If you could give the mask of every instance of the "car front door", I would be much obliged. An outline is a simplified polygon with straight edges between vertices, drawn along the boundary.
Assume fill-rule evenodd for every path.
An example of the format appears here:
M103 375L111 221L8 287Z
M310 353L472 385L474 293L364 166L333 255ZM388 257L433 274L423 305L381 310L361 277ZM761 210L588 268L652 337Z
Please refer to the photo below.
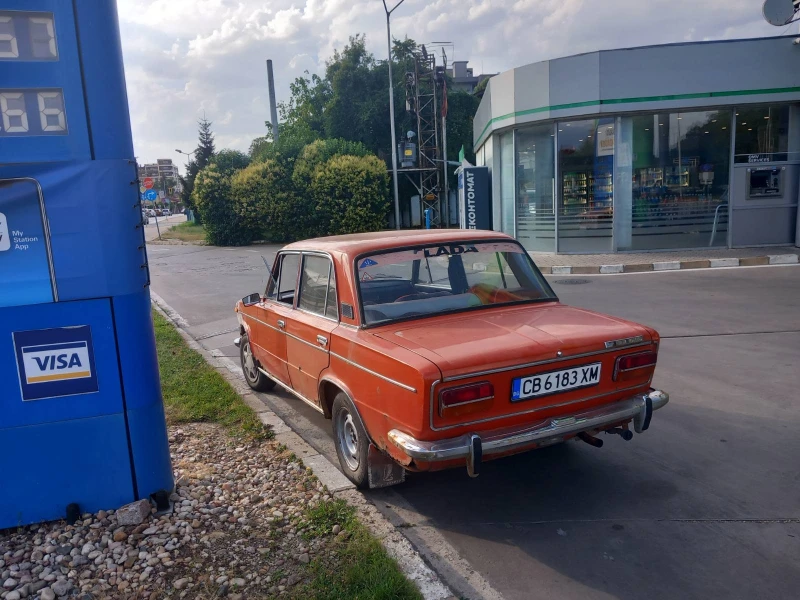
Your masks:
M328 255L304 253L301 268L299 283L299 293L292 319L287 322L286 335L288 366L293 389L307 400L319 407L319 379L322 372L329 364L330 333L338 326L338 304L336 290L336 281L333 263Z
M272 376L287 386L292 386L288 367L286 325L292 317L301 258L299 253L286 252L279 254L274 265L266 296L257 306L256 313L261 322L257 324L257 332L254 353L265 370Z

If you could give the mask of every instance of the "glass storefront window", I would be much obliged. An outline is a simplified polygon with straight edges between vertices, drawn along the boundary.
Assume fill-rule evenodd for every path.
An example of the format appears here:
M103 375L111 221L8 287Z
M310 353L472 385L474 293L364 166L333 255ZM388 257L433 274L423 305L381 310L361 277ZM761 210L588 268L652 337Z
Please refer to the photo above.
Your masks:
M742 107L736 110L735 163L750 163L784 161L788 160L789 140L789 115L790 109L789 105L779 106Z
M723 246L727 244L729 172L730 168L731 112L726 110L683 113L673 113L619 118L620 133L618 137L620 172L617 179L629 164L628 176L633 184L623 192L623 186L619 186L616 207L618 219L616 245L619 250L643 250Z
M612 252L612 232L613 222L614 188L615 124L613 118L558 122L559 171L561 199L558 211L558 252Z
M554 157L554 129L552 123L518 130L516 141L516 231L518 240L528 251L555 252Z

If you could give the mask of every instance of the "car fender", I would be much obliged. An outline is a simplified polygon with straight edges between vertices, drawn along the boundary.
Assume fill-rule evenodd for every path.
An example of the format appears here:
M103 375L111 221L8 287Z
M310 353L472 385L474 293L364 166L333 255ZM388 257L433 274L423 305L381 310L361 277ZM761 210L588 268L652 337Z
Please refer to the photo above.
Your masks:
M320 380L318 390L319 398L324 400L324 387L326 383L333 385L345 393L352 412L359 422L364 431L366 431L371 443L374 443L373 437L361 416L355 401L353 400L354 396L349 387L334 375L330 373L326 373ZM326 418L331 418L331 414L325 414Z

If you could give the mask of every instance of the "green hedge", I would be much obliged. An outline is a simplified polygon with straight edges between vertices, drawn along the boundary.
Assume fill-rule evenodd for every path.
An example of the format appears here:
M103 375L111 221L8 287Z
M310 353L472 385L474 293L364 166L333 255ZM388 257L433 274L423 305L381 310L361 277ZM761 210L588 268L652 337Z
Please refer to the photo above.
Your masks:
M242 239L242 225L238 216L234 211L230 177L220 173L215 165L211 165L197 173L191 197L194 203L204 216L207 242L216 245L241 245L251 243L254 238Z
M332 158L315 169L310 187L311 193L316 203L317 235L335 235L379 230L386 227L386 216L389 209L388 194L388 177L385 163L374 156L361 157L345 155Z
M388 195L389 182L385 163L367 152L362 144L340 140L319 140L305 146L294 160L284 160L278 155L247 165L242 156L229 150L224 160L214 161L197 175L192 197L205 219L208 242L215 245L245 245L259 239L282 243L313 237L378 230L385 227L389 208Z

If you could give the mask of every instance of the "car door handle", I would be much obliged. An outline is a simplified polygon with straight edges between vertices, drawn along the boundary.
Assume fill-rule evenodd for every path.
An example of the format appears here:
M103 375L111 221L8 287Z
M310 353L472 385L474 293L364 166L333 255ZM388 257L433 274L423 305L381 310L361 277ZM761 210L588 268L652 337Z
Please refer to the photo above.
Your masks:
M279 328L284 329L285 327L285 322L286 321L278 319L277 322Z
M318 335L316 339L318 343L324 347L328 345L328 339L322 335Z

